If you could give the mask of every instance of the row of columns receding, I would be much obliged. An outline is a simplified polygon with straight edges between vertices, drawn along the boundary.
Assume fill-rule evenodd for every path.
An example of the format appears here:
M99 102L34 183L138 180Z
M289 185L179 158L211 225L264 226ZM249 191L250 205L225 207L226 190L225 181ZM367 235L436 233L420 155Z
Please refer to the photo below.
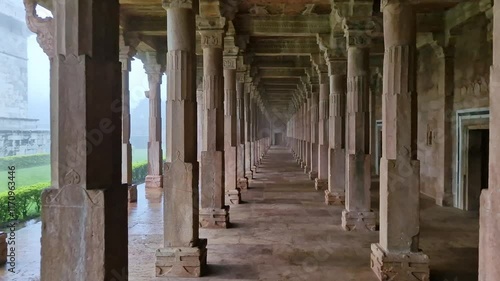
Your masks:
M54 6L54 19L44 20L36 17L35 7L26 1L30 28L39 35L40 41L51 61L52 187L42 193L41 280L111 280L117 276L125 281L128 277L127 187L130 183L130 167L122 165L130 154L130 127L126 87L128 62L120 65L119 38L119 1L78 0L79 6L68 0L61 0ZM204 61L204 91L202 113L203 149L198 160L195 33L196 29L196 12L191 1L166 1L168 39L166 71L167 76L166 161L157 165L163 166L164 210L164 247L156 251L156 276L201 276L206 266L207 240L199 237L199 226L226 226L228 221L228 210L224 203L225 189L231 200L239 201L236 191L240 184L228 189L225 180L246 182L262 155L269 146L269 138L258 139L258 97L251 95L236 77L234 68L228 68L223 72L222 32L201 29ZM416 52L415 11L406 1L392 1L383 7L385 44L383 110L383 151L380 181L380 241L372 246L372 267L380 280L429 280L429 259L419 248L419 163L416 157ZM375 228L375 214L371 211L369 188L370 181L368 84L368 48L348 45L347 74L331 69L329 79L321 79L319 95L312 93L288 124L289 144L307 171L318 171L317 186L327 186L326 201L330 204L345 203L342 224L346 230ZM480 252L479 281L500 281L500 271L497 266L500 246L495 238L500 234L500 223L497 219L500 209L500 173L494 173L500 162L500 149L491 149L490 162L490 189L482 193L481 204ZM490 142L493 148L500 142L500 100L498 93L500 54L494 52L490 103L492 112ZM500 19L494 18L494 47L500 47ZM314 103L319 106L317 121L308 110ZM223 169L227 162L236 161L236 169ZM308 129L313 122L321 124L318 129ZM226 111L223 110L224 88L226 92ZM57 39L53 45L47 43L47 38ZM198 189L200 184L202 192L200 207ZM326 102L328 95L328 81L330 85L330 101ZM159 134L149 145L161 140ZM89 140L90 133L101 137Z

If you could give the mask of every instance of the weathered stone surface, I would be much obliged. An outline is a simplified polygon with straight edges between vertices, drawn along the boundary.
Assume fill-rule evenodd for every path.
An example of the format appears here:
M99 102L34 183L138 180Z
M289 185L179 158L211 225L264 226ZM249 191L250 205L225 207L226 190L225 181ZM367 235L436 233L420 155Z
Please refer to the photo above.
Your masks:
M204 275L207 267L207 239L199 239L193 247L170 247L162 249L158 249L156 252L156 261L155 265L156 269L156 277L200 277Z
M333 191L325 190L325 204L328 205L344 205L345 203L345 195L343 191Z
M72 280L76 278L82 280L107 280L106 276L114 271L121 273L123 268L127 266L127 186L123 185L102 190L87 190L78 185L74 184L57 189L53 188L44 190L41 197L42 207L42 250L41 275L44 280ZM89 261L82 265L81 257L87 257ZM57 231L62 228L60 222L64 222L64 231ZM115 214L124 212L125 216L120 217ZM110 253L105 251L107 249L115 249ZM109 263L109 267L102 267L107 262ZM112 237L108 237L109 233L113 233ZM74 270L85 266L82 270Z
M371 249L372 249L371 260L371 267L380 281L398 280L399 281L430 281L429 257L421 252L399 253L388 253L384 251L382 247L377 244L372 244Z
M204 167L201 171L201 197L200 220L200 227L213 228L224 228L228 227L229 219L229 206L224 206L225 199L224 184L222 181L224 178L222 174L223 172L223 153L219 151L203 151L201 156L202 160L201 166Z
M234 189L236 190L226 190L225 195L225 200L226 204L232 205L236 205L241 203L241 193L239 189Z
M360 211L350 211L344 210L342 213L342 228L347 231L377 231L377 221L376 214L370 211L366 212Z
M230 223L229 212L230 207L225 205L222 209L200 208L200 227L205 228L228 228Z
M315 189L318 191L327 189L328 185L328 180L316 178L315 181Z
M1 232L0 230L0 265L4 265L6 263L7 259L8 250L7 249L7 243L6 238L7 240L7 235L5 232Z

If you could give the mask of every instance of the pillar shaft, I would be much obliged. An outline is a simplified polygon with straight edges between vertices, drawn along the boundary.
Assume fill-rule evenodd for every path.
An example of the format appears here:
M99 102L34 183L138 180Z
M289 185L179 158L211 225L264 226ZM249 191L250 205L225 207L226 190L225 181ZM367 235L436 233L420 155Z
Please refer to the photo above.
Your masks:
M346 63L342 60L335 62L330 62L329 66L330 76L330 104L329 135L329 158L328 189L325 193L325 203L329 205L343 205L345 201L345 142L346 138L345 133L346 96L347 86L346 84L347 80L345 73Z
M236 88L236 57L225 57L224 60L224 131L224 138L225 174L225 186L226 202L230 204L239 204L241 200L239 189L237 187L237 106L236 101L237 97Z
M124 46L120 48L120 59L122 66L122 183L129 185L133 184L132 183L132 150L130 140L130 132L131 128L130 117L130 99L129 82L129 78L131 67L131 47Z
M166 134L167 151L164 172L164 248L157 250L156 255L156 276L168 276L193 277L202 275L206 264L206 239L199 239L199 206L198 183L199 170L197 159L197 126L196 83L195 12L190 4L173 1L167 1L165 5L167 10L167 21L168 48L166 73L167 77L167 101Z
M251 168L251 132L250 128L251 128L250 124L251 120L251 106L250 87L251 89L250 83L246 83L244 90L245 90L244 95L244 107L245 121L244 119L245 127L245 171L247 179L252 179L253 176Z
M319 119L318 120L319 95L319 89L316 89L312 92L311 96L310 115L309 120L310 132L309 155L310 157L309 176L310 179L314 181L317 176L318 172L318 125ZM316 88L320 88L318 87L314 86Z
M236 102L237 104L237 182L239 190L244 190L248 188L248 179L245 173L245 163L246 159L245 150L245 119L244 78L244 73L237 73L237 82L236 86L237 98Z
M369 49L364 45L350 44L348 48L347 87L347 116L346 171L346 180L345 209L342 216L342 225L345 230L369 230L374 231L376 228L376 223L375 214L370 210L371 204L370 199L371 171L369 150L370 152L369 142L370 138L369 131L369 117L370 113L369 104ZM350 37L355 37L359 35L356 34L349 34ZM359 40L354 39L353 42L359 42Z
M500 243L497 241L500 234L500 222L498 219L500 212L500 107L500 52L498 51L500 46L500 1L496 0L493 7L493 13L494 17L493 22L493 66L491 67L490 98L490 118L489 179L488 189L483 190L481 195L480 212L480 229L479 252L479 281L489 281L500 280L500 267L498 266L500 259Z
M319 111L318 136L318 176L315 182L316 190L322 190L327 188L328 182L328 177L329 169L328 171L329 139L329 79L327 73L320 75Z
M311 125L311 113L312 101L312 97L308 97L306 101L306 105L304 111L304 121L303 125L304 129L304 146L305 168L305 172L307 173L310 171L311 167L311 132L312 134Z
M391 278L398 278L402 280L414 280L414 275L418 274L424 280L429 279L428 257L419 251L419 210L419 176L419 162L417 158L417 104L416 81L416 19L415 12L410 4L395 1L388 4L383 8L384 16L384 31L385 47L382 115L383 125L383 153L381 161L380 180L380 243L372 245L372 267L380 280L386 280L387 276Z
M146 59L144 65L145 70L148 77L149 89L147 96L149 99L149 130L148 153L148 174L146 178L146 188L157 188L162 187L162 166L163 158L162 147L161 112L161 89L162 67L158 62L161 58L155 53L146 53Z
M74 0L61 0L53 7L54 19L41 19L36 16L34 3L26 0L27 22L30 29L39 35L45 35L44 39L58 40L39 40L51 59L51 124L52 154L52 187L43 191L41 197L42 207L41 268L40 280L110 280L118 274L124 280L128 279L128 265L127 186L122 184L121 163L122 136L121 109L122 98L119 53L119 5L117 1ZM90 255L92 259L81 259ZM55 45L44 46L48 42Z
M200 30L203 52L203 77L205 104L204 130L206 142L201 155L201 195L200 226L208 228L227 228L229 220L228 208L225 205L224 133L224 88L223 65L223 30Z

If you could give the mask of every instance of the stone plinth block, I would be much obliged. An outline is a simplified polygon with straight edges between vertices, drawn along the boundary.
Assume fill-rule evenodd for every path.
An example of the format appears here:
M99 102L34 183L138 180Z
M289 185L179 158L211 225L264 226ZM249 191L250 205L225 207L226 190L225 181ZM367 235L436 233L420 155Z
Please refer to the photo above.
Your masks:
M241 202L241 194L239 189L234 189L236 190L226 190L225 195L225 200L226 204L235 205L240 204Z
M371 211L351 211L343 210L342 215L342 226L345 231L376 231L377 223L376 218L376 214Z
M371 267L374 272L380 281L388 281L392 280L403 281L429 281L429 257L421 252L397 253L389 253L383 250L379 244L372 244L371 249L372 250L371 257Z
M145 184L146 188L162 188L163 186L163 176L161 175L147 175L145 180Z
M128 202L131 203L137 202L137 185L133 184L128 186Z
M305 175L306 174L308 174L310 170L310 168L306 165L308 164L304 164L303 167Z
M259 168L255 165L253 165L251 169L253 172L254 173L258 173L257 168Z
M479 281L493 281L500 280L500 258L499 254L500 248L499 236L500 232L500 190L495 186L490 186L489 189L482 190L480 205L480 222L479 245Z
M318 191L325 190L328 186L328 180L324 179L315 178L315 189Z
M237 186L240 190L240 191L247 190L248 188L248 179L249 178L246 177L238 179Z
M127 246L128 242L127 211L127 184L121 184L105 189L88 190L81 184L77 184L80 180L74 171L72 177L67 177L68 182L73 182L58 189L54 188L44 189L41 195L42 211L41 258L41 280L106 280L114 271L120 273L127 268L128 260ZM82 262L82 257L87 257L86 262Z
M253 172L254 171L249 170L251 171L247 171L246 170L245 175L247 179L254 179Z
M7 240L7 234L3 232L0 231L0 265L4 265L7 261L7 243L6 238Z
M342 191L336 191L330 192L329 190L325 190L325 204L328 205L345 205L345 193Z
M309 171L308 175L310 180L315 180L317 178L318 174L316 171Z
M156 255L156 261L155 265L156 269L156 277L198 277L203 276L206 270L207 260L207 251L206 247L207 243L207 239L199 239L197 247L169 247L157 250Z
M226 206L222 209L212 209L204 208L200 210L199 219L200 227L205 228L228 228L230 223L229 218L229 206Z

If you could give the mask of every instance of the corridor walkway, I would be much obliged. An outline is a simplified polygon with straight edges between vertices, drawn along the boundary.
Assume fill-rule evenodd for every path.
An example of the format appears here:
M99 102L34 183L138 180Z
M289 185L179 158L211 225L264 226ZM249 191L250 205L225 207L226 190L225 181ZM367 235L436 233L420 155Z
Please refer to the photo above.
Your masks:
M265 158L248 190L243 195L244 204L231 207L232 228L221 230L201 229L201 236L209 239L208 253L209 275L200 279L214 281L362 281L377 280L369 267L370 244L378 240L378 233L345 232L340 227L342 207L326 206L323 202L323 193L314 190L313 184L296 164L291 154L285 148L273 147ZM477 281L477 251L478 239L477 214L464 212L451 208L436 207L429 199L422 199L422 246L431 258L431 281ZM139 189L139 202L129 207L129 259L130 281L166 280L170 281L193 280L199 279L154 278L155 251L163 244L162 195L161 190L145 189L142 185ZM40 222L19 230L17 234L18 274L11 274L0 267L0 280L36 280L39 275ZM375 208L378 190L373 190ZM122 281L118 272L115 281Z

